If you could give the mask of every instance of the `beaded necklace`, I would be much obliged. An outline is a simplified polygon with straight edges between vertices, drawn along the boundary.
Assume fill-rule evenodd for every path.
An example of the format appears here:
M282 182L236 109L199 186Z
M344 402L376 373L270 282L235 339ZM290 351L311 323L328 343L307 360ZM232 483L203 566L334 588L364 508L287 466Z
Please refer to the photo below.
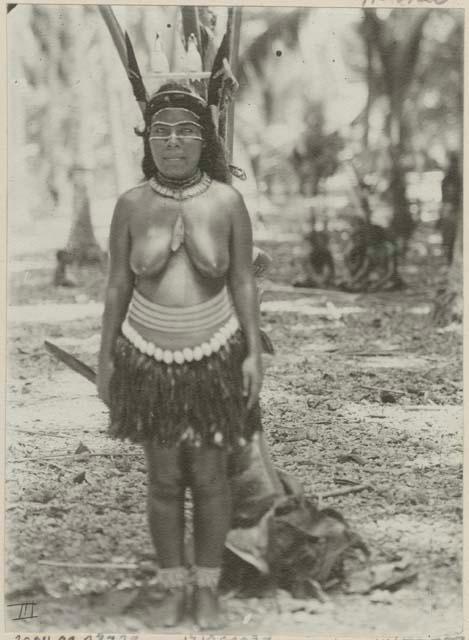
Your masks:
M212 181L210 177L198 169L194 175L185 180L176 180L167 178L159 174L149 180L150 185L153 190L161 196L171 198L177 200L185 200L201 194L208 190Z

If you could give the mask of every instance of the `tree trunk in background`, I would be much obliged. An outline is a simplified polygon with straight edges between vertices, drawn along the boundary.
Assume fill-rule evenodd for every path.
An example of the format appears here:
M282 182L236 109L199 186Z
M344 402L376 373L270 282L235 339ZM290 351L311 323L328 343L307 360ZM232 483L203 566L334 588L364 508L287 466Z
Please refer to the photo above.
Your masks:
M439 326L444 326L454 322L462 323L463 313L463 218L462 197L459 211L454 249L453 258L452 262L448 271L446 287L438 293L433 310L433 323Z
M463 257L464 233L464 200L462 191L459 197L459 202L455 241L452 262L448 271L446 286L437 296L433 311L432 319L434 324L444 326L453 322L462 322L463 316L463 277L464 261ZM459 169L461 177L460 184L463 185L464 169L464 129L463 124L464 102L464 66L461 59L459 74L460 78L458 96L460 116L459 155ZM461 30L461 37L463 37L464 19L461 15L458 26Z
M368 149L369 142L370 114L374 96L373 95L374 81L373 58L373 49L370 38L366 37L365 40L367 67L367 98L364 115L363 145L364 149Z
M60 14L64 11L60 6L31 6L29 25L33 35L32 46L27 52L27 67L25 71L31 85L33 96L39 86L43 93L37 104L37 108L40 113L41 126L36 129L35 122L30 123L34 132L31 142L38 144L39 148L32 168L36 189L40 189L40 197L36 199L35 213L42 216L52 213L56 214L59 207L63 207L70 195L66 175L69 158L66 153L66 147L63 143L63 135L64 122L68 116L67 107L64 103L68 94L65 80L59 76L68 55L67 45L62 36L64 35L63 18ZM20 7L19 12L23 11L26 7Z
M64 116L67 112L63 102L64 90L63 83L58 77L61 58L64 54L61 44L61 17L59 13L62 9L56 6L44 8L48 13L50 31L48 33L47 87L50 98L48 105L48 115L46 121L44 141L47 149L46 160L47 164L46 171L46 183L53 209L70 201L70 190L67 177L67 170L71 159L65 156L61 132Z
M230 23L226 26L231 28L229 49L229 62L233 73L236 78L238 77L239 57L240 36L242 16L242 6L229 8L228 17ZM233 98L228 105L226 116L226 130L225 143L228 154L229 161L233 162L234 133L235 123L235 102Z
M395 154L392 163L390 182L390 192L393 211L393 216L391 220L391 228L398 237L403 239L404 243L408 241L411 235L415 225L410 213L409 203L406 194L406 183L405 172L401 165L400 155Z
M73 184L73 200L72 225L67 244L66 251L69 260L79 266L87 264L102 264L104 260L104 255L96 240L92 224L89 192L90 194L91 171L82 164L71 171L71 176Z
M29 195L26 151L27 137L26 133L27 125L26 108L29 92L21 58L21 49L17 46L27 27L29 16L30 7L25 6L19 11L11 13L8 17L8 134L8 205L9 225L16 225L22 227L30 222L31 218Z
M86 18L85 11L83 6L70 7L70 27L75 36L75 49L76 53L74 69L73 112L73 142L74 162L70 174L73 190L72 224L66 248L67 258L78 265L103 263L103 253L97 242L92 225L90 207L90 195L94 172L94 158L93 139L89 116L93 113L93 93L87 82L87 53L91 44L91 35L86 27Z
M126 138L124 134L124 125L125 119L123 115L122 102L122 95L117 84L116 74L113 71L114 59L113 52L108 41L101 40L100 47L104 68L103 80L107 114L109 124L116 189L116 195L120 195L127 189L133 186L133 181L134 171L131 165L131 153L126 142ZM127 85L124 89L128 90Z
M396 82L389 82L390 100L390 107L389 130L391 163L390 190L391 201L393 210L393 215L390 226L398 238L401 238L405 244L411 236L414 226L406 194L406 182L405 171L402 161L405 151L405 147L403 137L403 107L404 95L401 87L396 86Z
M390 226L397 237L402 239L404 247L412 234L415 224L411 216L409 204L406 193L406 173L403 164L403 159L405 152L405 148L403 134L404 127L403 122L403 96L399 88L394 86L391 98L390 129L390 139L391 171L389 188L393 212Z
M395 233L406 243L410 236L415 225L412 219L406 193L405 171L402 162L405 149L403 132L405 127L403 107L406 93L412 81L417 62L424 23L431 13L427 10L409 11L403 23L391 26L388 20L381 20L374 9L364 9L364 34L366 45L376 49L381 61L385 91L389 99L390 111L388 131L390 146L390 157L392 166L390 182L390 193L393 210L391 226Z

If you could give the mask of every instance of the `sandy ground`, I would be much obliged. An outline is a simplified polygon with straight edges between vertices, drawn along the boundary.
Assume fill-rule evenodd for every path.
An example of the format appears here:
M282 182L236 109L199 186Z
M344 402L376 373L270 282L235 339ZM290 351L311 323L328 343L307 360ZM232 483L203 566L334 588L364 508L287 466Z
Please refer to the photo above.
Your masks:
M339 509L370 546L374 563L405 559L417 570L417 578L392 593L378 589L367 595L347 594L344 588L329 593L329 601L304 608L282 593L263 599L224 598L228 624L221 634L344 634L437 636L462 633L462 478L463 446L462 391L462 331L455 326L444 332L430 325L430 312L437 280L445 271L439 252L411 250L403 274L410 286L402 292L377 295L355 295L332 291L297 290L289 285L296 269L292 242L265 243L276 261L266 288L261 319L277 350L267 369L262 398L265 429L275 463L299 477L307 493L321 493L354 482L371 484L368 491L323 500L323 504ZM6 609L10 631L70 629L99 632L158 632L150 603L131 604L140 586L149 580L141 568L153 562L153 552L146 525L144 461L139 447L117 444L106 437L107 413L90 384L51 359L42 346L48 337L95 367L104 276L94 272L82 274L82 286L72 290L57 290L50 286L54 255L48 246L34 252L17 242L11 260L7 453L8 604L36 601L35 620L15 621L16 607ZM356 453L361 461L339 462L343 453ZM131 568L103 569L101 563L125 564ZM39 562L68 562L67 568L50 566ZM180 632L194 631L189 617ZM88 451L74 455L81 442ZM90 563L96 567L78 568L75 563Z

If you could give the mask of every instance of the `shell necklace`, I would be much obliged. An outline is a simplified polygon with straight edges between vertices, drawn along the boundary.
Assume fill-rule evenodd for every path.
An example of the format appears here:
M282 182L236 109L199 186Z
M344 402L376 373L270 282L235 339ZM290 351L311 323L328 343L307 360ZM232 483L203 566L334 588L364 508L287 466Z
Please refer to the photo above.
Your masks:
M174 199L179 201L186 200L201 194L208 190L212 181L210 177L198 169L196 173L190 178L182 181L169 179L159 174L148 181L152 189L161 196ZM176 252L184 241L185 231L184 221L181 212L177 218L176 222L173 229L170 247L172 252Z
M203 193L209 188L212 181L210 177L198 169L196 173L191 177L185 180L174 180L164 177L160 174L150 179L149 182L152 189L161 196L171 198L177 200L185 200L194 197Z

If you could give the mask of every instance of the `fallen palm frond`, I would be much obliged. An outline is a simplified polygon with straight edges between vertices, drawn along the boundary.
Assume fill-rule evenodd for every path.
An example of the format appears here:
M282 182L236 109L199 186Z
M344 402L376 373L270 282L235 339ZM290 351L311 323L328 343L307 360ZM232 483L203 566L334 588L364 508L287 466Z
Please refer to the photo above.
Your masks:
M280 587L289 591L296 597L318 597L318 588L344 580L343 560L351 550L360 549L368 558L369 552L363 540L353 531L339 512L330 508L320 510L312 498L288 496L278 499L254 526L234 529L228 534L222 584L225 589L252 592L260 591L264 588ZM346 493L358 489L352 486Z

